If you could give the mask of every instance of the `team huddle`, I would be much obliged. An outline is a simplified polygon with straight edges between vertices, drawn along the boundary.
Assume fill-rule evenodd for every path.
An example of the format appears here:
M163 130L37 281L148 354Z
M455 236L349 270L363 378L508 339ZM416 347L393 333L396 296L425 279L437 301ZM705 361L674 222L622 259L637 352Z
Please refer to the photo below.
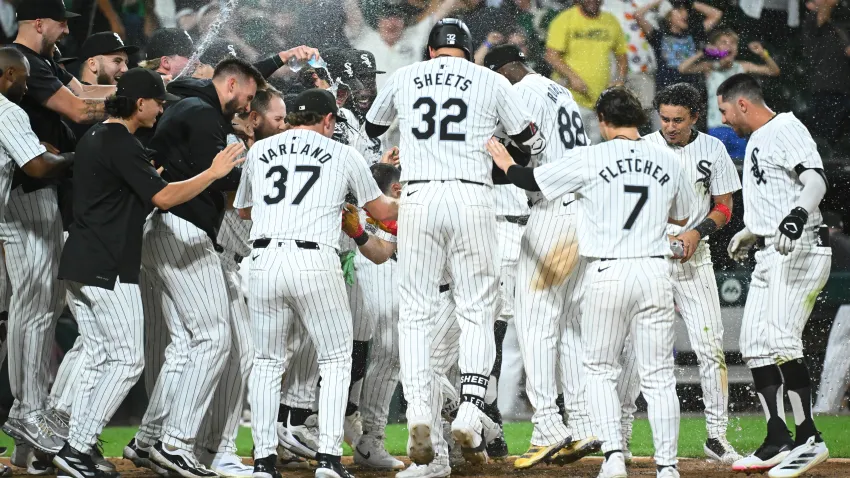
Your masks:
M3 429L16 439L15 459L33 474L61 473L76 478L117 477L114 466L98 453L97 438L143 372L150 402L137 434L124 449L124 457L163 476L280 478L280 468L315 465L318 478L351 478L341 461L343 440L354 449L354 463L365 469L398 470L397 478L441 478L462 462L479 465L508 456L496 397L507 321L514 319L533 413L531 446L513 465L522 470L543 463L567 465L593 453L604 452L599 478L626 477L635 402L640 391L647 400L658 477L676 477L680 411L673 364L675 306L684 320L700 365L707 433L705 456L737 471L795 478L829 457L812 417L810 380L802 349L802 330L829 273L831 254L818 207L829 185L813 139L792 113L775 113L766 106L758 83L748 74L736 74L721 84L716 98L725 123L749 138L743 173L744 224L726 250L737 261L758 249L739 341L767 419L767 436L759 448L744 458L727 442L728 394L719 298L707 237L730 222L741 179L722 142L693 128L701 112L699 91L678 83L659 92L654 103L663 127L642 138L637 130L648 118L632 91L616 86L604 91L595 105L603 144L591 145L570 90L532 71L515 45L494 47L480 66L471 62L472 40L464 22L448 18L435 24L427 41L430 59L402 68L389 77L363 112L337 94L339 86L375 83L375 58L365 51L322 51L327 66L315 66L315 85L291 99L267 85L261 68L230 57L217 65L211 80L164 80L152 70L132 69L119 78L115 95L106 101L107 120L88 129L78 146L74 163L74 218L63 251L49 253L80 327L81 336L63 362L53 388L32 411L14 408ZM393 394L400 380L406 401L409 467L386 451L383 438ZM0 137L7 158L31 175L33 160L61 163L31 132L18 138ZM28 200L35 209L57 200L49 188L28 192L12 190L3 227L37 227L15 219ZM234 445L245 396L252 414L253 466L243 465ZM0 116L28 127L13 103L0 95ZM3 48L0 67L27 65L25 58ZM797 436L785 425L784 395L792 405ZM53 210L43 213L49 234L62 234ZM9 351L13 393L33 383L19 384ZM45 318L55 313L59 299L41 305ZM156 127L145 146L135 133Z

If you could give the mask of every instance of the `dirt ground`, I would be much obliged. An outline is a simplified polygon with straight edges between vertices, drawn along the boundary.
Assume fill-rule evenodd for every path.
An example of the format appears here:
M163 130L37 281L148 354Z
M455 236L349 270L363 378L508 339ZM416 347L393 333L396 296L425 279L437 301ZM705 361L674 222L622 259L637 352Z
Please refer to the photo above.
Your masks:
M589 457L567 467L541 466L522 471L513 470L511 460L500 462L493 462L483 467L472 467L466 466L454 468L452 475L457 476L496 477L501 476L514 476L526 478L546 477L573 478L595 477L599 470L601 458ZM734 477L743 478L743 475L733 473L724 467L696 459L681 459L679 465L681 477L705 477L709 478ZM810 477L850 477L850 459L832 459L803 476ZM153 478L157 476L148 470L135 468L131 462L121 459L113 459L124 478ZM655 476L655 467L651 460L638 458L629 467L630 476ZM358 478L387 478L395 475L390 472L377 472L360 470L352 464L348 469ZM285 469L281 471L284 478L310 478L314 476L312 468L297 470ZM15 476L26 476L25 469L13 468ZM343 462L350 466L350 457L345 457ZM7 459L3 459L3 463L9 464Z

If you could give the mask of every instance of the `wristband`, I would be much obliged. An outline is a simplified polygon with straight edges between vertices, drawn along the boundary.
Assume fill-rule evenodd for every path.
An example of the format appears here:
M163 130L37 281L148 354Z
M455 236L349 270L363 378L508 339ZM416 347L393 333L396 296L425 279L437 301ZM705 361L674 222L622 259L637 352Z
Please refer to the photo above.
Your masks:
M717 225L713 219L707 217L698 225L694 229L700 236L700 240L718 229Z
M727 225L730 222L732 214L730 209L726 206L722 204L716 204L712 210L712 212L716 211L721 213L725 216Z
M488 41L485 40L482 44L485 48L490 49L492 49L492 44Z
M369 237L369 234L364 230L363 230L361 226L360 230L360 234L355 237L352 238L358 247L365 245L368 241Z

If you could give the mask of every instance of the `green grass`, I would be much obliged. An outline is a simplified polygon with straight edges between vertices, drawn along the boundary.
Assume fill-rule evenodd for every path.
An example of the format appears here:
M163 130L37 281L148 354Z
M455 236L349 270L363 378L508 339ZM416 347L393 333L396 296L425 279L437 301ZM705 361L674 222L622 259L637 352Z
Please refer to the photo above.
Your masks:
M764 436L764 420L762 416L753 415L730 419L730 426L727 434L731 443L742 453L749 453L759 446ZM850 416L817 417L817 425L829 445L831 457L850 458ZM704 419L693 417L682 418L680 430L679 455L683 457L703 457L702 445L705 439ZM529 422L506 423L504 430L511 454L516 455L522 454L528 447L532 428ZM102 435L106 456L121 456L123 448L137 430L132 427L111 427L106 429ZM653 452L650 429L646 419L636 420L631 445L632 452L637 456L650 456ZM404 455L407 437L407 431L405 425L390 425L386 430L388 451L395 455ZM237 441L240 455L250 455L252 444L250 429L241 428ZM12 439L0 433L0 446L8 447L10 453L13 446ZM346 455L351 452L346 445Z

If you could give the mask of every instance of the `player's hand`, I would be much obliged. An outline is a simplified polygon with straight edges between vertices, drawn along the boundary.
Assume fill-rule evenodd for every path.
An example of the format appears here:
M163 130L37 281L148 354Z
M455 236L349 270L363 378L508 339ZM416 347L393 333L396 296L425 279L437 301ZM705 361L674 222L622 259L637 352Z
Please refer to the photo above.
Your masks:
M763 56L765 52L765 50L763 46L760 42L756 41L753 41L748 44L748 49L753 53L759 56Z
M695 230L688 230L675 238L682 241L684 249L684 255L681 259L680 263L685 263L692 257L699 245L700 241L700 234Z
M756 236L745 227L745 228L734 235L727 248L727 252L730 258L738 262L743 262L747 258L749 250L756 242Z
M504 42L504 36L499 32L490 32L487 36L486 40L491 46L491 48L499 45Z
M781 255L786 255L794 250L796 241L801 237L806 223L808 219L808 213L803 207L795 207L782 221L779 226L774 247Z
M244 146L240 141L229 145L216 155L212 162L209 170L217 180L230 173L234 167L244 162L246 157L238 158L245 150Z
M46 149L49 153L58 155L60 152L57 148L49 143L45 142L41 142L41 143Z
M357 209L354 205L346 203L343 209L342 222L342 229L349 237L354 238L360 236L364 232L360 223L359 213Z
M370 216L366 217L366 222L381 230L390 234L396 235L396 231L395 231L386 225L382 222Z
M300 61L306 62L312 59L316 59L320 58L320 52L315 48L302 45L279 53L279 57L284 63L288 61L292 58L295 58Z
M493 159L494 163L501 169L506 172L515 163L505 147L496 137L491 137L486 144L486 148Z
M393 147L382 155L380 162L384 164L389 164L393 166L398 167L400 162L399 159L399 151L397 147Z

